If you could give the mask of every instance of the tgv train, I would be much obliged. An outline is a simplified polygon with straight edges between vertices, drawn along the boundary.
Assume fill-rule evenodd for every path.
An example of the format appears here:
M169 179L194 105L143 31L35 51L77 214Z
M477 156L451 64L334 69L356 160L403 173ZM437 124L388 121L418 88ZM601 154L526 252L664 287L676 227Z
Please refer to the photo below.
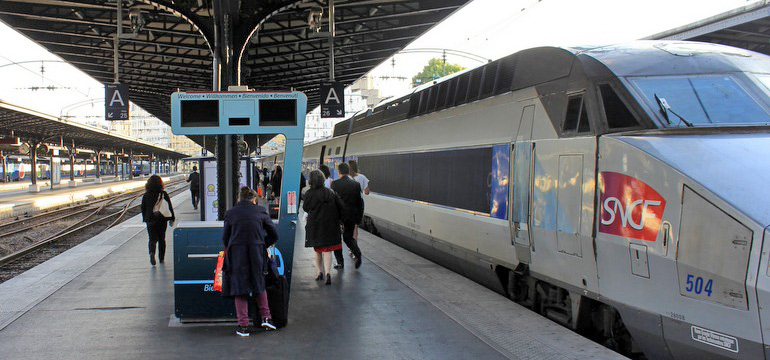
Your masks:
M409 95L380 105L369 112L337 125L334 138L307 145L304 152L305 167L312 168L323 162L333 167L344 158L358 160L360 170L370 179L371 194L365 197L367 225L384 238L446 266L497 291L547 317L626 354L655 359L770 359L770 252L763 246L770 236L770 56L718 45L687 42L640 42L588 49L538 48L522 51L475 69L420 87Z

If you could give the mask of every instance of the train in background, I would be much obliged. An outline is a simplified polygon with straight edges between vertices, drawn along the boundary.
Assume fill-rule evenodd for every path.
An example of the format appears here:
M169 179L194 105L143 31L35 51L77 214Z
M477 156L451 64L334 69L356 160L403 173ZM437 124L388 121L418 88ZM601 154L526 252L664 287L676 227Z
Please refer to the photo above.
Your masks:
M27 156L14 156L12 155L7 157L7 168L4 181L14 181L27 180L31 178L31 165ZM85 164L76 162L74 167L75 177L94 177L96 174L96 166L92 163ZM50 173L51 169L50 160L45 158L39 158L37 161L37 178L42 180L46 179L50 179ZM131 171L134 176L147 175L151 174L151 165L149 161L134 161L131 167ZM104 160L100 167L100 175L106 176L110 175L114 175L114 169ZM62 163L61 168L61 178L65 179L70 177L70 171L71 167L69 163ZM124 173L129 173L128 164L121 164L124 168ZM0 165L0 173L3 173L2 163Z
M611 46L579 49L544 47L522 51L482 66L416 88L412 93L379 105L370 112L337 124L333 137L304 146L304 168L312 169L323 163L333 168L344 159L357 159L360 169L370 180L371 194L366 196L365 226L384 238L477 281L544 316L634 358L667 359L770 359L770 316L770 255L763 243L770 241L770 156L770 56L715 44L643 41ZM263 159L264 164L282 164L281 154Z

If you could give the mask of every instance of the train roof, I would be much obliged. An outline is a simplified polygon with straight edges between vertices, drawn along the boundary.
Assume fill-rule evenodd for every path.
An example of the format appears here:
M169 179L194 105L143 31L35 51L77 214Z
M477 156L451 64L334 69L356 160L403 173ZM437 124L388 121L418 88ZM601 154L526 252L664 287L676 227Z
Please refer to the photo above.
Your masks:
M716 44L685 41L665 41L642 40L632 42L594 48L573 50L579 58L586 55L602 63L617 76L634 76L657 75L712 73L749 72L770 73L770 57L763 54L739 48Z

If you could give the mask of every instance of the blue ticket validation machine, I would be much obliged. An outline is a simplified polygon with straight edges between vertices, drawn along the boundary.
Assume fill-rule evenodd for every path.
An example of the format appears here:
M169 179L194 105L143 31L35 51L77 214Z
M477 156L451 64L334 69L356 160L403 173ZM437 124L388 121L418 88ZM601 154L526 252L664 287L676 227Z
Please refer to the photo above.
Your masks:
M246 134L274 135L282 134L286 137L283 174L277 227L280 241L270 251L276 259L279 269L291 284L295 234L297 224L300 176L307 105L307 98L302 92L175 92L171 96L172 132L177 135L213 135ZM222 250L222 221L182 221L174 230L174 264L175 314L183 322L234 318L232 301L222 298L212 288L217 253Z

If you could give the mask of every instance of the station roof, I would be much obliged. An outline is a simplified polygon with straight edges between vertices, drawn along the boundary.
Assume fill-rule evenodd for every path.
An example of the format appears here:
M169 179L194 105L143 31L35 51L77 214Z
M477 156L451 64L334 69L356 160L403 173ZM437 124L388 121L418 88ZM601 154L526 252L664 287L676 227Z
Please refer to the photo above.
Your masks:
M706 42L727 45L746 49L770 55L770 3L765 0L742 7L689 24L650 36L644 39L661 40L686 40Z
M98 128L62 119L8 103L0 101L0 132L13 135L27 141L39 141L51 144L63 143L65 146L74 143L76 148L81 148L93 150L102 150L110 152L116 151L124 151L128 153L131 149L136 154L155 155L162 158L180 159L189 156L167 148L161 147L145 141L120 135Z
M170 124L170 93L179 90L212 90L212 55L207 41L213 24L212 1L192 0L124 0L123 27L124 36L119 43L120 82L128 84L131 100L163 121ZM307 93L309 111L319 104L318 85L329 77L329 38L320 33L309 30L307 17L312 8L323 7L323 22L327 21L326 1L288 0L255 0L240 3L241 22L252 21L257 30L245 45L241 64L242 84L260 90L285 90L290 88ZM471 0L335 0L335 80L350 84ZM2 0L0 4L0 20L4 22L101 82L113 83L113 40L117 32L117 0ZM128 6L135 13L141 13L145 23L139 31L132 32ZM200 137L190 137L200 143Z

